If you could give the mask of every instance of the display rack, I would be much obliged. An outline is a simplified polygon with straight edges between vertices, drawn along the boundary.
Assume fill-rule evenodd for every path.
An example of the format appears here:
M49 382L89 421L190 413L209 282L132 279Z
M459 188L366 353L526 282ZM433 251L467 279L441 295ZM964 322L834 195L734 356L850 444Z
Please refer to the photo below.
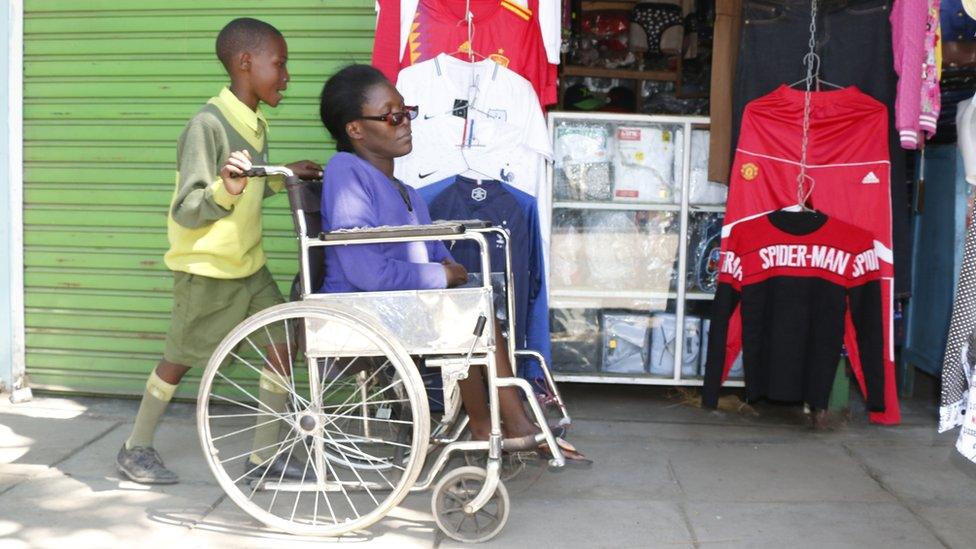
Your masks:
M703 365L693 375L681 372L695 363L685 361L686 317L693 328L696 319L707 320L714 293L689 286L689 235L691 217L724 213L724 199L697 204L691 196L693 144L693 132L708 131L708 117L639 115L604 113L550 112L548 117L549 131L555 145L556 160L546 171L552 193L549 303L553 330L553 367L556 379L565 382L701 386ZM636 128L656 133L674 152L668 189L657 191L666 198L647 193L647 197L634 196L641 191L619 191L624 179L634 179L634 171L625 162L632 150L617 146L616 137ZM654 359L647 357L644 370L627 373L608 370L607 349L616 349L603 324L632 314L639 322L648 319L644 351L650 356L656 318L665 352L670 354L674 370L669 374L654 373ZM592 178L578 173L578 166L600 164L579 162L564 150L570 142L589 144L599 141L578 140L573 132L590 126L615 137L607 141L606 156L609 171L610 195L602 188L583 197L576 187L592 184ZM638 249L630 263L599 262L607 255L599 247L603 241L612 247L617 233L586 222L600 216L625 216L632 213L638 229L621 237L625 252L637 243L652 251L653 262ZM612 270L618 267L625 273L637 273L636 277L611 278L607 284L594 283L592 270ZM583 331L577 340L558 327L571 324ZM699 354L705 352L704 322L699 323ZM673 320L673 338L669 340L663 326L664 319ZM707 152L707 139L704 150L693 156L700 162ZM729 379L726 386L742 386L742 380ZM641 283L648 281L650 287L633 287L634 278ZM658 232L643 234L647 225L653 225ZM593 342L598 342L599 358L593 353ZM578 255L569 244L571 240L578 243ZM696 181L703 182L704 173L696 173ZM639 360L635 358L631 365L636 368ZM645 160L639 151L635 159ZM575 184L568 174L575 173Z

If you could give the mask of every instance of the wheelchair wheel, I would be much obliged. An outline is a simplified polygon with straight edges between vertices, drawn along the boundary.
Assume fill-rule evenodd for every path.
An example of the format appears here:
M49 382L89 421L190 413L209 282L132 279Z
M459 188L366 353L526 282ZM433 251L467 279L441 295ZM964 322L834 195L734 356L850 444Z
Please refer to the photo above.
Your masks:
M432 511L437 525L445 535L455 540L466 543L476 543L490 540L499 534L507 522L510 509L508 493L502 482L498 483L495 493L483 507L471 515L464 511L464 505L473 500L479 492L486 478L486 470L477 467L465 466L448 471L434 488L432 499Z
M202 378L198 397L197 416L199 436L209 467L230 499L249 515L271 527L294 534L335 536L367 527L383 517L407 495L420 474L429 438L429 410L422 382L407 352L384 328L360 314L322 304L295 302L268 308L238 325L222 342L210 360ZM324 334L341 334L324 344L317 341Z

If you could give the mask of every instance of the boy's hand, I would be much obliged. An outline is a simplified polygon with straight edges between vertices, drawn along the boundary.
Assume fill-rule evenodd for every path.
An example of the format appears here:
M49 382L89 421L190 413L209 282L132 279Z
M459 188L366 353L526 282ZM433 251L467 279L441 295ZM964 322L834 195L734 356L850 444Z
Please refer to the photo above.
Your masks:
M285 165L287 168L291 169L296 176L302 180L321 180L323 174L321 165L315 162L308 160L304 160Z
M446 259L441 262L444 267L447 279L447 288L453 288L462 285L468 282L468 273L464 266Z
M245 171L252 167L250 153L246 150L236 151L232 152L225 165L221 168L220 175L223 181L224 186L228 193L235 195L241 194L244 190L247 184L247 178L239 176Z

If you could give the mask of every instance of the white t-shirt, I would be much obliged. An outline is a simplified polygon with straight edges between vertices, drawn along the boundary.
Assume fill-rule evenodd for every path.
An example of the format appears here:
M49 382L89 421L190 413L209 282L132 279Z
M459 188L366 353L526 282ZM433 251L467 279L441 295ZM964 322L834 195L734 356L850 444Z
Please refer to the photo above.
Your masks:
M976 185L976 105L972 98L958 103L956 119L958 148L963 159L966 181L971 184Z
M398 77L397 88L404 97L405 104L419 106L419 116L412 122L413 150L409 155L396 159L395 174L397 178L417 188L460 174L473 178L502 180L537 198L544 247L547 251L550 226L551 194L545 174L545 163L553 157L552 147L544 116L531 84L521 76L489 59L470 63L442 54L434 58L402 69Z

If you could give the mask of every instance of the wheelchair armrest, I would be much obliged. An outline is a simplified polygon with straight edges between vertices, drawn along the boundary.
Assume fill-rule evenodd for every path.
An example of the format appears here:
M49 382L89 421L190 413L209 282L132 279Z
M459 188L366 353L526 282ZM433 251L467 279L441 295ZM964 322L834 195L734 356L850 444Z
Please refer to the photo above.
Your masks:
M352 241L382 238L404 238L415 237L419 238L428 237L449 236L463 234L466 229L465 225L455 222L445 222L429 225L390 226L355 229L344 229L336 231L319 233L319 241Z
M466 230L475 230L489 228L494 225L489 221L485 221L476 219L472 219L468 220L435 220L433 224L454 223L463 225Z

